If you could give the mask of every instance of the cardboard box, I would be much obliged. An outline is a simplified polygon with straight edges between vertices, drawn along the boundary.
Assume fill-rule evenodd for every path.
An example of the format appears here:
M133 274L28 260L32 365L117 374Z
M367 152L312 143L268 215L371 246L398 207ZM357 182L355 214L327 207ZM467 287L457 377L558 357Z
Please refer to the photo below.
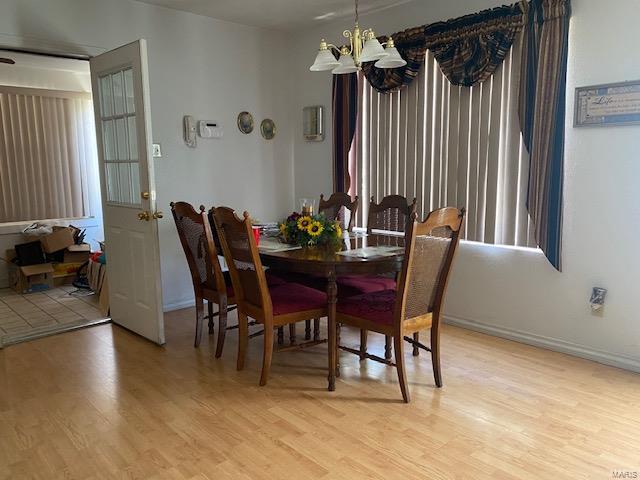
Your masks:
M16 257L16 253L14 249L7 249L5 258L8 262L8 268L9 284L17 293L22 294L43 291L53 288L53 281L54 273L52 263L47 263L20 267L11 261Z
M89 260L91 253L91 249L90 245L85 243L85 244L76 245L72 245L67 248L64 252L64 263L83 263Z
M42 236L37 238L41 241L44 251L49 254L63 250L72 245L74 245L74 233L75 229L68 227L53 227L53 231L51 234Z
M83 262L79 262L71 263L64 262L64 263L52 263L54 273L56 277L63 276L75 276L78 270Z

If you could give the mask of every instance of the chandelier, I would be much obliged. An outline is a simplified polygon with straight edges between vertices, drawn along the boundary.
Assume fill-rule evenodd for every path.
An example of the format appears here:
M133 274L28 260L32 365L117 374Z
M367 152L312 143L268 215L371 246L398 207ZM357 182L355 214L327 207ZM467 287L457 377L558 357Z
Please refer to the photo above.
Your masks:
M401 57L390 36L386 42L380 43L377 39L372 29L360 30L358 12L358 0L355 0L355 25L353 31L345 30L342 35L349 40L349 46L343 46L339 48L335 45L326 43L325 39L321 39L319 50L313 64L310 68L311 71L322 71L331 70L333 74L348 74L361 70L363 62L375 61L374 66L378 68L396 68L406 65L406 61ZM337 61L331 48L340 53Z

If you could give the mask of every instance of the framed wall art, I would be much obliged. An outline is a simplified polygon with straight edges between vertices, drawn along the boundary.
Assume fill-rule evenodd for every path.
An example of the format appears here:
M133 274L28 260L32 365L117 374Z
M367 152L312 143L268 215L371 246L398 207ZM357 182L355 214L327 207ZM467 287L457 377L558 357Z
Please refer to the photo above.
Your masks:
M597 126L608 126L640 124L640 80L634 81L607 84L576 88L574 124L575 127Z

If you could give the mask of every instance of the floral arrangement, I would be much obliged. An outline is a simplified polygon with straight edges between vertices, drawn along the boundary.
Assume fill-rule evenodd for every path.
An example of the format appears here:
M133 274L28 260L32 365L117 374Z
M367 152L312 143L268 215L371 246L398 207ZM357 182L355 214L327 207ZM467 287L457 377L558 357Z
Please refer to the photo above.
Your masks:
M342 230L338 221L329 221L323 214L313 215L302 215L294 211L287 219L280 223L279 227L282 240L287 243L304 246L327 245L331 245L335 246L339 245L342 239Z

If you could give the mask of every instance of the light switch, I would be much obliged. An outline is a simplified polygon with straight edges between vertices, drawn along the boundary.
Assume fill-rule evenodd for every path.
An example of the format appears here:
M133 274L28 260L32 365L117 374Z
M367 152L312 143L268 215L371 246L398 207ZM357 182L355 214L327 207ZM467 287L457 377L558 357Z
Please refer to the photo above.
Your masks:
M161 149L161 145L158 143L154 143L153 146L153 150L152 154L153 158L161 158L162 156Z

